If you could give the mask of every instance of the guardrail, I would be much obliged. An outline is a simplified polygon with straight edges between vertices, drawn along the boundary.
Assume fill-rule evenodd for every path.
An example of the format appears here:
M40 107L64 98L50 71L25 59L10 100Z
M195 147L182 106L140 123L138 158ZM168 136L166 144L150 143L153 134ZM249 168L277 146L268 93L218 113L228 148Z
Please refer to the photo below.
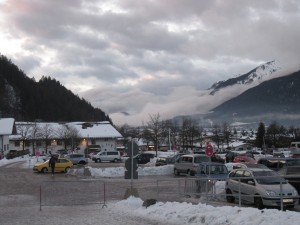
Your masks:
M42 206L52 206L79 205L102 204L102 207L106 207L106 185L104 181L96 180L81 180L79 181L47 181L43 182L40 186L40 211L42 210Z

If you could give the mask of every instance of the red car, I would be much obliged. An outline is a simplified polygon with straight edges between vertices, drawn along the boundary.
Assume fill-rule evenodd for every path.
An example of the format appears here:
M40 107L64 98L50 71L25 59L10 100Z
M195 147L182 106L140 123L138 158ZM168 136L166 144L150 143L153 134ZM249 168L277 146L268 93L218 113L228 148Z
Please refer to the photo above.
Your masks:
M256 164L257 162L255 159L249 156L245 155L239 155L235 157L233 161L233 163L247 163Z

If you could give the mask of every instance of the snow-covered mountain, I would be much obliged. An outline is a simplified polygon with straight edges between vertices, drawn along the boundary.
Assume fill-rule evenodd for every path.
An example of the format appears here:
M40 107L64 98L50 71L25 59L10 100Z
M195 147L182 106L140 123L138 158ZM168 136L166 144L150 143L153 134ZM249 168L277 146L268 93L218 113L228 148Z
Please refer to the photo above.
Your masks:
M210 94L213 95L218 91L221 89L231 86L235 85L240 86L244 86L246 90L254 86L258 85L270 77L272 74L280 69L280 67L276 65L275 60L268 62L259 66L247 73L243 75L233 78L231 78L225 81L220 81L212 85L212 87L208 90L211 90Z

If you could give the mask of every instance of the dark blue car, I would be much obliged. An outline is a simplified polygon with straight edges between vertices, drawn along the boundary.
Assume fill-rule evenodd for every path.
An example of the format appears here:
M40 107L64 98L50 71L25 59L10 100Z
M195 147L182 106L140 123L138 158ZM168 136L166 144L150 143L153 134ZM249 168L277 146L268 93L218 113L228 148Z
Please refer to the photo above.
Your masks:
M196 184L197 192L201 193L202 192L207 192L211 190L216 181L225 180L226 180L227 177L229 172L227 168L224 163L210 162L203 162L199 164L199 167L196 175Z

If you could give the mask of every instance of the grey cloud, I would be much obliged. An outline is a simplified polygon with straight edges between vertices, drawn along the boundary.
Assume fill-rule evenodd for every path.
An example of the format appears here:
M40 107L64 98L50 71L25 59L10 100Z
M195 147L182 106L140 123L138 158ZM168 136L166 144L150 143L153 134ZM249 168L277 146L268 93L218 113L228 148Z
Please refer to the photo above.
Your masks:
M202 0L145 0L141 1L131 0L102 1L94 0L87 1L81 0L64 1L10 0L0 11L6 17L0 25L1 29L17 39L22 40L22 50L12 55L13 60L30 76L49 75L78 91L80 85L85 85L84 89L93 88L89 91L78 93L97 106L121 120L140 121L150 113L161 111L163 116L174 116L179 114L201 112L221 101L223 96L218 96L217 100L213 100L209 97L203 97L206 89L216 82L247 72L262 63L275 59L280 67L298 69L300 50L298 43L300 32L297 25L300 20L299 9L299 2L291 0L232 0L224 1L212 0L208 1ZM125 13L119 13L113 10L104 10L98 3L116 4ZM118 112L127 112L131 115L126 117ZM169 28L177 24L173 30ZM121 83L125 79L128 83Z

